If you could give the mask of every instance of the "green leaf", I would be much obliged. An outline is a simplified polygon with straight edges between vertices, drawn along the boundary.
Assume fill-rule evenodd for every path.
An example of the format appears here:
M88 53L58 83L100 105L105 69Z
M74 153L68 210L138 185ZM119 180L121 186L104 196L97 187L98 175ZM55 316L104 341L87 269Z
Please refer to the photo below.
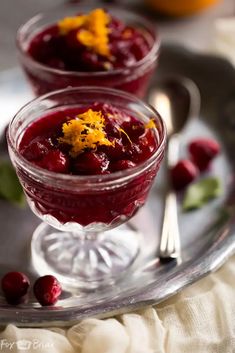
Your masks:
M0 197L20 206L22 206L25 204L25 200L22 188L19 182L15 172L10 162L2 161L0 164Z
M221 195L222 191L222 189L221 184L219 179L215 177L209 177L207 178L202 179L199 181L189 186L186 192L183 202L183 211L187 211L200 208L202 207L211 200Z

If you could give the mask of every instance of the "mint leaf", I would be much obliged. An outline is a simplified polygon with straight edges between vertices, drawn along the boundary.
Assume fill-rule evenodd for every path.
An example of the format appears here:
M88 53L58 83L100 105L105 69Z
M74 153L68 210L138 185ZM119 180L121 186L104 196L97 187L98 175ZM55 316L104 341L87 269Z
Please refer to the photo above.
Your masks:
M221 184L219 179L215 177L209 177L201 180L189 186L186 192L183 202L183 211L187 211L200 208L202 207L212 199L217 197L221 195L222 191Z
M20 206L23 206L25 202L23 191L15 172L10 162L9 162L4 161L0 163L0 197Z

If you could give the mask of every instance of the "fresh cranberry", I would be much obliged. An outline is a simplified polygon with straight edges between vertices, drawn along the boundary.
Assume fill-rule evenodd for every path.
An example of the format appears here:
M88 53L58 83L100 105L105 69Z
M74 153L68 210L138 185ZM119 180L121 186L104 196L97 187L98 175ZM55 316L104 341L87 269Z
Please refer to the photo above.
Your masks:
M121 137L121 133L117 126L118 125L114 123L114 122L107 119L108 122L106 123L105 130L108 136L110 137L114 137L119 138Z
M62 291L61 285L55 277L51 275L47 275L37 279L35 283L33 288L35 297L42 306L46 306L53 305L56 303L60 296Z
M99 111L106 112L106 108L107 110L109 106L107 103L97 102L97 101L93 103L91 107L91 109L95 111Z
M184 188L189 184L197 177L199 172L198 171L197 167L189 160L184 159L186 160L181 160L172 168L170 172L171 174L171 178L172 184L175 190L180 190Z
M134 54L132 53L127 49L123 50L117 50L117 51L116 55L117 59L116 67L120 68L123 67L128 67L133 66L136 62L136 60Z
M73 49L77 50L82 48L83 47L79 41L77 37L79 32L78 29L77 29L70 31L66 36L65 38L66 44L69 49Z
M116 171L128 169L135 167L136 165L135 163L129 160L121 160L117 161L113 163L112 163L111 167L112 171Z
M125 153L125 149L120 139L116 139L110 140L113 144L110 146L103 146L102 150L104 151L110 160L116 160L124 157Z
M109 161L105 153L101 152L84 152L74 161L73 166L74 169L76 173L81 174L102 174L107 170L109 163Z
M50 140L45 138L39 138L36 140L31 141L27 147L23 150L23 155L27 160L31 161L36 160L34 161L42 159L45 154L47 154L52 145L51 144Z
M136 162L140 162L148 159L153 153L156 147L155 141L153 137L152 133L150 129L149 129L145 131L145 133L141 136L139 137L137 146L139 147L137 149L135 146L135 151L133 155L133 160Z
M120 40L118 40L111 42L110 47L110 48L112 55L117 56L123 52L127 53L131 44L130 40L118 39Z
M220 150L220 146L218 142L213 139L204 138L200 138L192 141L189 145L189 151L191 155L193 162L196 164L200 171L202 171L206 170L209 166L212 160L219 154Z
M132 51L134 55L136 60L139 60L146 56L148 54L149 50L148 46L145 40L142 36L138 36L133 42L131 47L131 51Z
M3 277L1 282L2 290L6 298L9 303L16 304L20 302L21 300L26 294L29 288L30 284L30 282L28 278L24 273L20 272L9 272Z
M82 62L87 69L87 71L102 71L104 68L103 63L99 58L99 57L96 53L88 52L89 51L84 51L80 56L80 58Z
M56 69L63 70L65 69L65 65L64 61L56 57L51 57L50 59L46 61L46 64L51 67Z
M51 39L51 35L46 31L41 33L40 33L36 36L35 36L30 44L29 50L29 54L31 55L39 61L44 63L45 61L53 55L53 49L48 40L46 39Z
M114 118L117 117L118 117L118 120L125 121L126 119L129 120L130 118L130 117L124 110L120 110L120 109L116 107L111 105L112 104L105 103L104 105L103 103L103 108L101 108L101 110L106 117L107 120L109 116L109 121L117 120Z
M113 17L111 23L109 24L110 32L110 39L113 40L117 38L119 38L125 27L123 22L119 20L118 19Z
M44 157L40 163L41 168L45 168L50 171L58 173L67 173L69 169L69 160L68 158L64 153L59 150L50 150Z
M122 129L127 133L130 138L131 139L135 139L141 136L145 132L145 128L142 122L138 121L135 121L134 123L131 121L125 121L121 126Z
M136 163L139 161L140 157L140 156L142 152L138 144L133 143L129 146L127 146L125 150L127 157Z

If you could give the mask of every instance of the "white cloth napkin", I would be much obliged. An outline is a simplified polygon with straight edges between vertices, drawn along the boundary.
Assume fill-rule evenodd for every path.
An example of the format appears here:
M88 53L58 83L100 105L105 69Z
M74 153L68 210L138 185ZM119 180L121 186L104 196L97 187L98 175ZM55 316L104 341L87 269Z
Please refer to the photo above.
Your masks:
M214 35L214 39L212 45L212 50L213 52L225 57L233 64L235 65L235 17L230 17L226 18L220 18L215 21L214 28L215 28Z
M91 318L81 322L67 330L57 329L31 329L17 328L12 325L7 326L4 331L0 333L0 352L23 353L110 353L235 353L235 255L218 271L206 277L168 300L154 307L149 307L139 311L118 316L118 317L102 320ZM11 342L13 346L9 347Z

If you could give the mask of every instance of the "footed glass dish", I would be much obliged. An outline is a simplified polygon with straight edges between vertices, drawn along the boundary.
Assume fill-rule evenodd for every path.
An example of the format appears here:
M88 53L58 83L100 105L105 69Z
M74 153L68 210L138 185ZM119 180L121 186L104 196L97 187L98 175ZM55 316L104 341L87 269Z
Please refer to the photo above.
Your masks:
M123 276L136 259L139 251L138 232L126 222L145 204L150 189L158 170L164 154L166 138L166 132L164 124L160 116L154 109L137 98L127 93L111 89L92 87L82 87L56 91L36 99L21 109L10 123L7 134L9 153L27 198L28 203L32 211L44 222L34 231L31 247L33 264L39 274L54 274L65 286L91 289L112 283ZM147 125L151 120L155 122L152 134L156 148L146 159L129 168L105 174L83 175L63 174L44 169L28 160L23 155L21 149L22 138L30 127L41 118L53 112L59 112L65 115L71 108L89 106L94 103L99 104L108 104L122 111Z
M91 86L100 86L118 89L129 92L141 98L145 96L149 83L158 61L160 42L159 36L151 22L144 17L127 10L112 6L105 6L109 14L116 19L111 23L109 43L113 57L117 62L122 61L123 65L111 67L113 59L105 63L107 69L100 68L100 56L88 49L86 53L80 53L79 48L76 48L76 40L70 38L66 41L58 44L57 30L56 26L58 22L67 17L75 16L79 14L86 14L90 11L94 10L94 5L74 4L66 4L58 7L46 13L37 15L19 28L17 35L17 48L21 65L28 78L34 92L38 96L56 90L68 87ZM136 29L149 48L143 52L139 45L141 38L130 38L128 45L128 36L133 29ZM115 49L112 51L113 44L120 30L125 24L127 30L115 45ZM83 54L84 54L85 67L80 61ZM88 60L93 67L88 70L87 67ZM57 54L62 51L63 61ZM46 48L44 44L49 41L52 42ZM134 46L131 51L127 50L128 46ZM69 66L64 65L64 61L69 62ZM96 4L96 7L101 7L105 5ZM134 59L134 53L138 58ZM43 42L43 48L40 47Z

